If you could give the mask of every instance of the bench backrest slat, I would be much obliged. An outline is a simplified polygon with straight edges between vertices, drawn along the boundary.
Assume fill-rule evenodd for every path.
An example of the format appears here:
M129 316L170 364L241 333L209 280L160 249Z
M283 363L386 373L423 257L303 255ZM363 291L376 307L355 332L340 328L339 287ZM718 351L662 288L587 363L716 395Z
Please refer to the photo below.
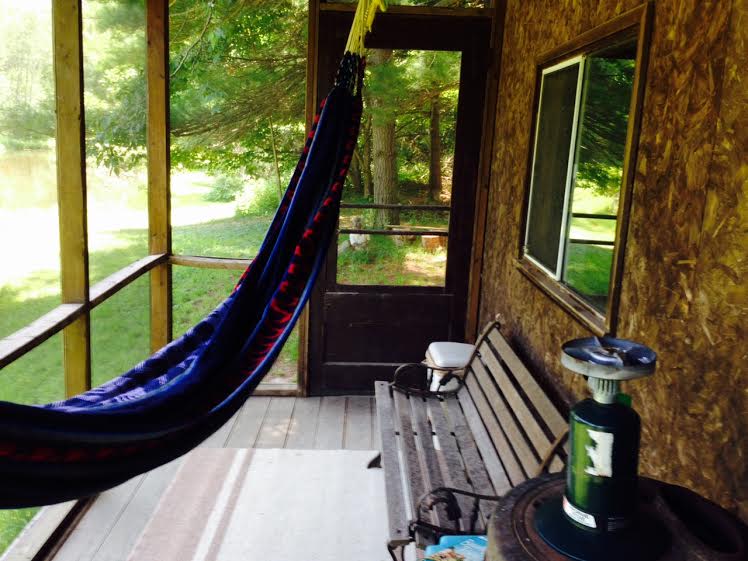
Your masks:
M485 363L490 374L504 398L509 404L510 409L514 412L518 422L526 433L536 454L541 457L543 453L553 443L521 396L519 391L512 382L508 374L491 347L487 343L483 343L480 348L480 359Z
M525 478L530 474L536 473L540 465L539 457L529 443L525 435L511 411L511 404L507 403L506 396L499 391L494 384L495 373L489 374L479 358L471 363L471 373L477 379L480 390L490 405L494 416L496 417L509 445L523 468Z
M562 416L546 394L501 334L498 329L492 329L488 334L488 339L500 355L503 361L516 380L519 385L540 416L549 427L554 437L564 432L568 427L568 421Z
M510 346L495 324L485 330L477 342L477 349L466 369L465 386L457 393L472 431L479 431L481 425L487 438L479 441L479 449L484 458L494 456L499 459L505 478L512 487L538 474L541 464L552 450L556 439L567 431L568 423ZM548 469L551 473L563 470L568 452L568 442L552 456ZM501 479L500 475L489 472L493 478Z
M470 415L469 409L465 409L465 414L468 419L473 430L480 424L484 425L490 439L489 446L493 447L497 453L504 469L513 487L527 479L505 435L495 417L489 404L480 388L479 382L471 370L466 377L466 385L460 393L468 399L460 399L463 408L469 407L469 402L473 403L478 414L477 416ZM482 454L490 453L490 449L482 445L480 449ZM469 396L464 395L469 391Z

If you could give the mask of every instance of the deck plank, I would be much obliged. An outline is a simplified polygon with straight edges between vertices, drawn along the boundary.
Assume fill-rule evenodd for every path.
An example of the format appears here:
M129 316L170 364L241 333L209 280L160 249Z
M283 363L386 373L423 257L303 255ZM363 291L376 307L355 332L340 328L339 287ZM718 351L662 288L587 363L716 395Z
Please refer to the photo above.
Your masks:
M134 494L131 500L104 539L93 557L93 561L122 561L122 552L129 551L134 547L140 534L146 526L166 489L174 478L178 468L182 462L182 457L146 474Z
M267 397L250 397L240 411L227 440L224 447L253 447L258 435L270 403L271 398Z
M241 412L241 409L235 414L220 428L199 445L202 447L219 448L224 447Z
M283 448L285 442L291 419L296 398L272 398L258 435L254 447L257 448Z
M315 441L315 449L341 449L343 445L344 422L345 414L346 398L341 396L326 396L322 398Z
M368 450L372 449L372 415L371 404L372 398L365 396L352 396L347 398L347 403L344 432L344 449L355 450Z
M54 557L55 561L82 561L92 560L128 506L145 476L138 476L113 489L99 495Z
M296 400L284 447L290 449L313 449L314 447L321 402L321 398L317 397L311 397Z
M380 441L375 429L374 399L367 397L327 397L323 398L263 397L251 397L234 417L203 443L200 447L272 447L296 449L337 449L347 448L378 449ZM165 491L169 486L182 460L179 459L104 493L98 497L54 557L54 561L112 561L126 558L146 526Z

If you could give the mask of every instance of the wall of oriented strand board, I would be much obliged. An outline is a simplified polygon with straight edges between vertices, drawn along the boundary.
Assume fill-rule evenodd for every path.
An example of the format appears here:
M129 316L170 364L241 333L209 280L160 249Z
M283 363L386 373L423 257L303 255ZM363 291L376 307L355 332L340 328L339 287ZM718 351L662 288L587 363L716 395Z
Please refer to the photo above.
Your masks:
M744 0L701 1L657 0L655 13L623 278L617 335L650 344L659 353L660 367L654 378L628 385L643 421L642 473L685 485L748 517L748 266L748 2ZM591 334L515 268L519 244L535 81L535 61L541 54L638 5L636 0L508 0L489 205L487 234L481 296L481 323L501 312L506 321L505 331L538 372L546 372L552 384L576 398L587 394L583 380L563 371L558 356L563 341Z

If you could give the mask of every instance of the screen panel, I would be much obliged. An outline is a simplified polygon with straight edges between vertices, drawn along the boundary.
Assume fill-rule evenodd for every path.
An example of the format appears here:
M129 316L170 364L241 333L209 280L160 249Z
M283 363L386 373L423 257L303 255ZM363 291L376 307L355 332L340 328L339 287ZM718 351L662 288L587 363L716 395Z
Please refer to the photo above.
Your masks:
M531 190L525 248L526 253L550 271L557 274L567 183L569 162L574 122L580 62L545 73L542 79L536 135L535 155L532 169Z

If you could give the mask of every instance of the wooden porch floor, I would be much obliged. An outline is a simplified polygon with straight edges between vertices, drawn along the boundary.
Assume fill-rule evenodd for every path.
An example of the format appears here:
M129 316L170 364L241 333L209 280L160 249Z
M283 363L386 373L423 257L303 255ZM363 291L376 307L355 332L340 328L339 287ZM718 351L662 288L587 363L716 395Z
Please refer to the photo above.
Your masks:
M319 398L267 397L251 397L230 422L201 445L207 447L379 450L373 397L356 396L331 396ZM54 556L54 561L120 561L128 557L169 483L173 478L182 459L178 460L136 478L99 496L93 503Z

